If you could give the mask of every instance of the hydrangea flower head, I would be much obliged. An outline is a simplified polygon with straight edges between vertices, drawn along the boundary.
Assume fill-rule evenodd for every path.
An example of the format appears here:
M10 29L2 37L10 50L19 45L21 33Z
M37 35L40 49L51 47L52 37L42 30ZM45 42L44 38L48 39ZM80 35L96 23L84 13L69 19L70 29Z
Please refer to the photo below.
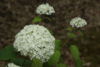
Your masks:
M72 24L72 27L76 26L77 28L82 27L88 24L86 22L85 20L78 17L77 17L73 19L72 19L70 23L71 26Z
M42 4L37 7L36 11L38 14L42 14L51 15L53 13L55 13L54 8L47 3L46 4Z
M8 67L21 67L19 66L18 66L13 63L8 63ZM6 65L6 67L7 67L7 66Z
M48 30L48 29L42 26L38 25L27 25L23 28L25 29L23 29L15 36L15 40L14 44L13 44L15 49L18 51L20 51L21 55L28 56L29 56L31 60L34 58L36 58L41 59L43 63L48 61L53 54L54 54L55 44L55 39Z

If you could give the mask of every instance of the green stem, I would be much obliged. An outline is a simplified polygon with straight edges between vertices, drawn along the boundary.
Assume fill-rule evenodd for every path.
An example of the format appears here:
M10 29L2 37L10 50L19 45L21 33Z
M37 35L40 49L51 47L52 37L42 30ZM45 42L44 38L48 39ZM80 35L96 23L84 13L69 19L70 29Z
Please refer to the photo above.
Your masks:
M24 67L25 62L26 58L25 56L24 61L22 67Z
M69 41L70 37L66 40L66 41L61 48L62 49L64 45L67 45L65 44Z
M69 37L60 49L62 49L65 44L69 41L70 37ZM76 29L73 29L75 30L72 30L73 33Z
M44 13L42 16L41 14L42 21L40 21L40 25L42 25L42 22L45 16Z
M61 48L62 49L65 44L69 41L70 37L66 40L66 41ZM73 33L75 31L74 29Z
M42 21L39 22L40 25L42 25ZM42 17L41 17L42 18ZM42 19L43 20L43 19Z

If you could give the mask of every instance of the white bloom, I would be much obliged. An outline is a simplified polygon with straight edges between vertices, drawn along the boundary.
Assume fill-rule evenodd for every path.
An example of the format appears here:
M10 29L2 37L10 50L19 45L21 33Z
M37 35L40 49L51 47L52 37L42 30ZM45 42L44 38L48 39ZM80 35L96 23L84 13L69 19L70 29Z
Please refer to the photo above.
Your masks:
M13 63L8 63L8 67L21 67L19 66L18 66ZM7 67L7 66L6 65L6 67Z
M23 29L15 36L15 40L14 44L13 44L15 49L18 51L20 51L21 55L28 56L32 59L35 58L41 59L43 63L48 61L53 54L54 54L55 44L55 39L48 30L48 29L42 26L36 25L28 25L23 28L25 29Z
M77 17L73 19L72 19L70 23L71 26L72 24L72 27L76 26L77 28L82 27L88 24L86 22L85 20L78 17Z
M38 14L42 14L51 15L51 13L55 13L54 8L47 3L46 4L42 4L37 7L36 11Z

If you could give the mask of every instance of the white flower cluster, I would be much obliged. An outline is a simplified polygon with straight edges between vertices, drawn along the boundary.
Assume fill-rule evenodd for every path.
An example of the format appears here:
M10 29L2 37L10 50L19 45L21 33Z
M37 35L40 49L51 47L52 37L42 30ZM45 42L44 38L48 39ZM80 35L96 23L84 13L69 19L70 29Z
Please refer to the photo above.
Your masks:
M42 14L51 15L51 13L55 13L54 8L47 3L46 4L42 4L37 7L36 11L38 14Z
M72 24L72 27L76 26L77 28L82 27L88 24L86 22L85 20L78 17L77 17L73 19L72 19L70 23L71 26Z
M48 29L42 26L36 25L28 25L23 28L25 29L23 29L15 36L15 40L14 44L13 44L15 49L18 51L20 51L21 55L28 56L29 56L31 60L34 58L36 58L41 59L43 63L48 61L53 54L54 54L55 44L55 39L48 30Z
M8 67L21 67L19 66L18 66L13 63L8 63ZM6 67L7 67L7 66L6 65Z

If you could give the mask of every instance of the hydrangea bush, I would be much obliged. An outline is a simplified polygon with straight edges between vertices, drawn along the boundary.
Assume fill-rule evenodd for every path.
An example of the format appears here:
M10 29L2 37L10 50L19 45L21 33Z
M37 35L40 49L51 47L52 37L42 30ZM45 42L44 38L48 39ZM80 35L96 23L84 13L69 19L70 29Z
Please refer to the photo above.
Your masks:
M47 3L46 4L42 4L37 7L36 12L37 14L41 14L52 15L50 14L55 13L54 8Z
M71 26L72 24L72 27L76 26L77 28L82 27L88 24L86 22L85 20L80 18L81 17L77 17L73 19L72 19L70 23Z
M21 53L21 55L28 56L29 56L31 60L34 58L36 58L41 59L43 63L48 61L53 54L54 54L55 44L55 39L48 30L48 29L42 26L38 25L27 25L23 28L25 29L23 29L15 36L15 40L14 44L13 44L15 49Z
M13 63L8 63L8 67L21 67L17 65L16 65ZM6 67L7 67L7 66L6 65Z
M64 60L62 56L61 58L62 50L62 49L67 43L71 36L72 37L76 38L78 36L73 33L74 29L75 28L71 28L73 27L77 27L76 28L82 27L88 24L86 22L85 20L80 18L81 17L77 17L73 19L72 19L70 23L71 26L73 26L69 28L65 29L70 32L67 32L67 34L69 37L65 43L63 45L62 42L59 40L54 38L56 37L53 36L53 32L41 25L35 24L27 25L15 36L15 40L13 46L7 46L3 49L0 52L0 60L3 60L7 62L8 64L7 65L6 67L50 67L54 66L59 67L67 67L65 63L64 64ZM55 13L54 8L47 3L46 4L42 4L37 7L36 12L37 13L41 15L52 15L50 14ZM71 47L70 45L71 53L75 62L75 67L83 67L83 63L79 56L79 52L77 47L74 45L72 45ZM33 19L33 23L36 22L42 21L43 17L36 17ZM78 32L83 36L82 32L79 30L76 31ZM48 17L44 18L47 19L50 21L52 20ZM9 60L10 63L9 64L8 61Z

